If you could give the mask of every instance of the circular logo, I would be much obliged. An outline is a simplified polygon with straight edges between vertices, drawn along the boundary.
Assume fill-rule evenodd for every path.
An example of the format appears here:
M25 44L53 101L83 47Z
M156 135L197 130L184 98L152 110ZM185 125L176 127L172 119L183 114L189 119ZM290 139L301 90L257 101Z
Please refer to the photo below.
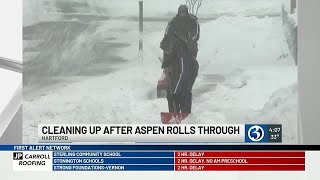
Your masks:
M250 127L248 131L248 136L251 141L258 142L262 140L264 136L264 131L262 127L256 125L251 127Z

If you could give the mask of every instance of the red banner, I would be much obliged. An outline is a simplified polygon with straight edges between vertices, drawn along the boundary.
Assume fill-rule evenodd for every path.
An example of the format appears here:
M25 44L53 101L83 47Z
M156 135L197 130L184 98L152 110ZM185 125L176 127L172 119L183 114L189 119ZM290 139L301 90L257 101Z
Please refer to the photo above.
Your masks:
M175 158L175 164L190 164L194 165L211 164L305 164L305 158Z
M269 152L247 151L234 151L216 152L202 151L204 152L196 151L180 151L175 153L175 170L178 171L305 171L305 152L295 152L273 151Z
M262 151L257 152L257 151L248 152L247 150L246 152L240 151L235 151L215 152L210 152L206 151L202 152L198 151L176 151L175 153L175 157L305 157L305 152L298 151L296 152L273 151L262 152Z
M305 165L207 165L199 166L179 165L175 165L175 171L304 171L305 169Z

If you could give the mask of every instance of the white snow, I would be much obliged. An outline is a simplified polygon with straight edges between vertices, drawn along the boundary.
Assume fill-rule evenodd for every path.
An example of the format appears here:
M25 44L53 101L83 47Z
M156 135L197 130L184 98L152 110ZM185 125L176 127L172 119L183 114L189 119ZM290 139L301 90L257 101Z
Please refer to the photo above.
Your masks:
M297 138L294 132L297 124L297 69L286 45L282 29L281 17L244 17L247 12L261 14L281 11L281 3L273 1L256 1L248 4L237 1L226 0L225 4L220 1L209 1L219 7L225 6L224 12L235 11L241 15L230 17L223 16L213 21L201 24L201 34L198 59L200 66L199 76L194 86L193 115L189 116L183 123L201 124L258 123L281 123L284 127L284 143L297 143ZM138 50L138 32L136 27L124 20L112 20L103 25L98 27L94 33L84 34L78 38L90 39L87 41L76 41L81 43L65 51L66 55L75 55L78 48L96 38L117 38L112 42L130 43L129 47L122 48L114 53L128 60L120 70L103 76L87 78L56 88L52 88L47 92L24 101L24 143L33 143L37 141L37 124L42 123L80 123L127 124L160 124L160 112L167 111L167 104L165 99L156 99L156 84L162 73L158 59L161 54L159 43L162 39L166 24L155 25L153 30L144 34L144 61L139 61ZM124 1L119 4L107 1L113 5L124 6L122 13L131 13L129 6L133 7L135 1L130 5ZM119 26L129 30L124 33L121 31L115 32ZM154 12L161 11L161 7ZM154 1L155 6L158 1Z
M267 103L264 106L260 112L256 113L252 113L250 118L252 122L257 121L262 122L268 124L282 124L282 126L285 131L283 134L283 141L287 143L293 143L297 142L298 126L298 98L297 100L298 94L298 87L297 83L292 85L285 88L282 88L274 92Z

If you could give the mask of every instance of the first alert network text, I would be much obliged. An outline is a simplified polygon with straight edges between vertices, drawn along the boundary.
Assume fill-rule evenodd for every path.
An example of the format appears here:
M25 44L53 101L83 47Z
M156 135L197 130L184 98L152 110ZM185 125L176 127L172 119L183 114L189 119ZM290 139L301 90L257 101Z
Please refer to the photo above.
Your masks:
M122 135L139 134L143 135L154 134L154 135L161 134L170 134L174 135L191 134L204 134L211 135L215 134L219 135L220 134L224 134L235 135L240 134L240 126L229 125L213 126L204 125L200 126L181 126L177 125L178 126L120 126L63 126L43 126L41 130L43 134L50 135L57 135L90 134L115 134Z

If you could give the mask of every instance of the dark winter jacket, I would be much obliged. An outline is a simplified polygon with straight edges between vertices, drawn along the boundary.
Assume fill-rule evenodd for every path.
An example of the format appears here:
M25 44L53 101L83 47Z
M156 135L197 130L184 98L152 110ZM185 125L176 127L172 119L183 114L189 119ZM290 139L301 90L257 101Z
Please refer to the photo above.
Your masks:
M197 41L199 40L200 36L200 28L197 17L193 15L189 14L187 16L183 17L177 15L169 22L163 39L160 44L160 48L164 51L165 54L171 54L175 52L178 53L178 56L189 56L194 58L195 59L197 55L198 48L198 44Z
M200 36L200 29L198 21L196 17L192 15L188 15L183 17L176 15L168 24L165 35L162 41L160 46L164 52L162 68L170 67L170 71L167 75L170 80L168 94L176 94L185 95L191 92L193 84L197 76L198 71L199 67L196 59L198 48L197 42Z

